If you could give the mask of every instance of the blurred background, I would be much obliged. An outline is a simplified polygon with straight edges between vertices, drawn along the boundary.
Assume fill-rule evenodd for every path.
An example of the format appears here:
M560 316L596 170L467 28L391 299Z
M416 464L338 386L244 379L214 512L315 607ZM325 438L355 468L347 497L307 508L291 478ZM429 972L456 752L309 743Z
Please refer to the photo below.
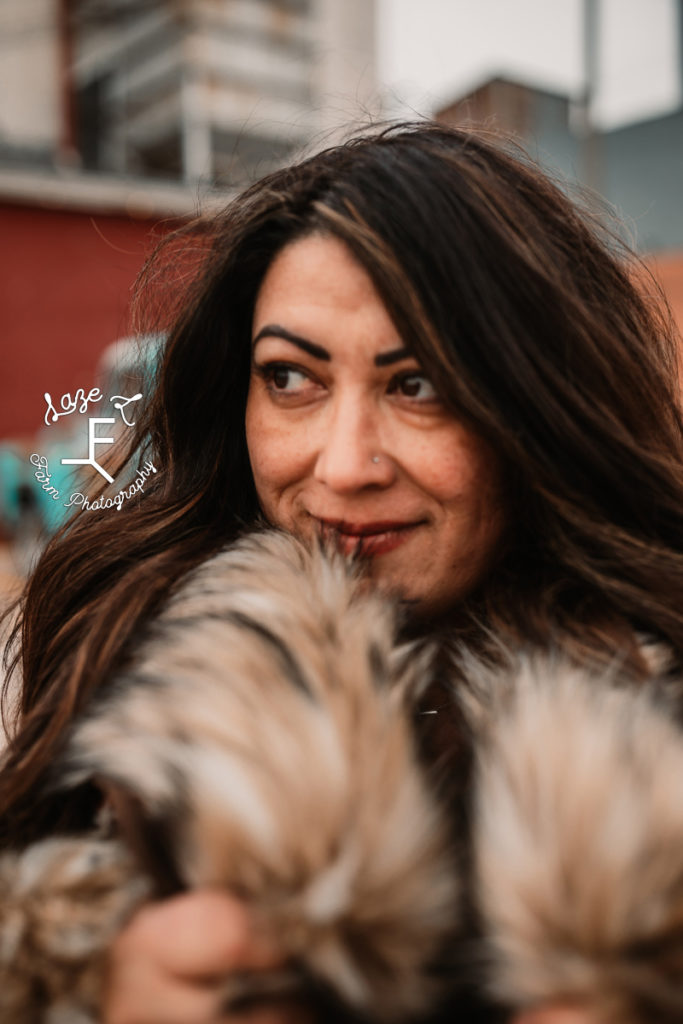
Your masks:
M88 486L87 478L68 479L59 457L87 454L87 415L111 415L106 403L45 423L47 391L58 410L62 396L99 386L105 398L144 389L144 369L128 339L131 288L153 242L186 218L224 204L231 192L287 160L347 135L350 127L382 119L433 116L447 122L482 121L513 133L547 167L602 194L624 220L632 243L647 256L683 326L683 0L0 0L0 589L9 592L28 568L41 540L69 512L37 478L28 456L36 451L48 459L52 483L63 495Z

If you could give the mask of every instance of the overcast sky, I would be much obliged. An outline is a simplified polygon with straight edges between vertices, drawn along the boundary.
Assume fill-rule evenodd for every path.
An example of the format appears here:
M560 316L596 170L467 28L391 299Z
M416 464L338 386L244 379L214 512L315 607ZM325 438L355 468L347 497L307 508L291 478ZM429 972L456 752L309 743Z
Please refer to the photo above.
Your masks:
M421 114L447 103L491 75L502 73L535 85L576 94L583 82L583 0L379 0L379 77L397 99L397 111L402 102ZM680 101L677 0L600 0L600 76L594 112L597 120L605 127L669 111Z

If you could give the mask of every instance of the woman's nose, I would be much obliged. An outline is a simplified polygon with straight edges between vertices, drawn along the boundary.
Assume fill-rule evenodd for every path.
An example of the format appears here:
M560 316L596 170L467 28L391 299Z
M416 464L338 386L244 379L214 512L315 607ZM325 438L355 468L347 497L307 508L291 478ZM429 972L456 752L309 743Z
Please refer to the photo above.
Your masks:
M374 408L371 403L360 400L346 400L329 409L329 416L324 424L318 424L321 430L314 472L315 478L337 493L346 494L368 487L386 488L392 484L396 475L396 464L383 443L379 420L379 411Z

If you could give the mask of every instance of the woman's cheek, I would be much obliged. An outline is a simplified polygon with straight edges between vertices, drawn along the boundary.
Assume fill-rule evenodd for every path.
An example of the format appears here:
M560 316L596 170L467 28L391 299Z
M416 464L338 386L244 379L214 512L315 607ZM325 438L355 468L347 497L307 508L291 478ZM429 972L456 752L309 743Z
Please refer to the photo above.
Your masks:
M440 504L447 507L449 502L460 497L464 491L469 492L479 475L477 462L473 459L469 449L464 447L459 436L452 431L445 431L441 437L429 433L425 439L413 436L401 449L402 456L401 461L403 470L423 491Z
M247 445L252 471L257 488L261 483L273 479L286 447L284 441L285 431L280 417L273 415L273 411L268 408L267 398L262 394L250 392L246 410L245 425Z
M293 527L290 499L305 480L307 459L306 452L306 439L285 426L282 422L270 423L263 417L248 417L247 422L247 444L254 482L263 514L271 524L289 529Z

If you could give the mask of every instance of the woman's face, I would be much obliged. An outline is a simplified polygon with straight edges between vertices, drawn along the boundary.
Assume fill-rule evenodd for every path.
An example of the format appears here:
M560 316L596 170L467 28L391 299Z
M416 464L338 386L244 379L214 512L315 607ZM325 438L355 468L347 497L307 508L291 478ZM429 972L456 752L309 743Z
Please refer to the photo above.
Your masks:
M262 510L269 522L305 538L320 533L333 537L346 553L358 552L367 560L372 579L428 612L444 609L478 583L492 561L502 528L498 467L489 448L442 406L430 381L402 341L369 276L342 242L330 236L312 235L289 244L275 258L264 279L254 310L252 368L246 415L246 435L252 470Z

